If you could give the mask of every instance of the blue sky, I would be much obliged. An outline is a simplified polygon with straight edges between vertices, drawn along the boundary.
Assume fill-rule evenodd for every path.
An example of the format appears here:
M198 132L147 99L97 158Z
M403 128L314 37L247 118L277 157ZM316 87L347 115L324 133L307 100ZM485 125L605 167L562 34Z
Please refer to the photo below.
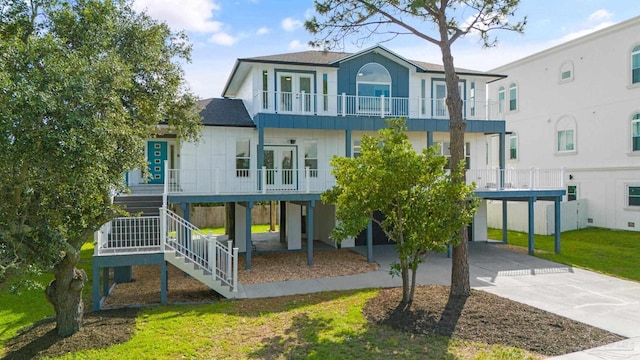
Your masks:
M187 80L193 92L201 98L219 97L236 59L241 58L308 50L307 42L313 38L303 27L304 20L313 14L313 0L135 0L134 7L138 10L145 9L153 17L168 23L173 30L186 30L193 45L192 62L184 65ZM455 66L478 70L488 70L539 51L636 16L640 15L640 0L523 0L515 16L527 16L528 20L524 35L502 31L495 32L499 41L498 47L484 50L475 35L458 40L453 50ZM407 58L441 64L439 47L413 36L408 35L382 44L386 47ZM347 51L355 52L361 49L353 44L354 39L347 39L344 44ZM385 39L377 38L370 40L363 48L371 46Z

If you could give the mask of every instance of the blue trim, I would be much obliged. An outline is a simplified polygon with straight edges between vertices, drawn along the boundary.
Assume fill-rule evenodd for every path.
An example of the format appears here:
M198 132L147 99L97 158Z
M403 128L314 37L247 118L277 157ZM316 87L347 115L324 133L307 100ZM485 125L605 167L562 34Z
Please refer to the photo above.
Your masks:
M350 116L346 117L340 116L325 116L282 114L261 113L256 115L255 119L258 124L265 128L302 129L339 130L374 131L386 128L386 119L378 117ZM408 131L419 131L448 132L450 128L450 120L430 118L423 119L409 118L407 122ZM505 131L505 121L501 120L466 120L467 125L466 130L467 133L499 133Z
M474 191L474 196L484 199L497 200L520 201L527 201L531 198L534 198L538 200L549 201L555 201L556 198L564 196L566 191L563 189L558 189L556 190L514 190L490 191L478 190Z

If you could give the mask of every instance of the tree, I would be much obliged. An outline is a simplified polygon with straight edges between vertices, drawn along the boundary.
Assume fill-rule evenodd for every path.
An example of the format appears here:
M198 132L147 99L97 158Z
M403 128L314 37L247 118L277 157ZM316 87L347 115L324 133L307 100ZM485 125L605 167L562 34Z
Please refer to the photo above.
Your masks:
M101 225L118 214L119 209L112 205L111 195L124 189L124 172L147 166L144 156L144 140L154 136L161 122L183 139L197 140L200 127L196 99L185 87L179 61L189 60L190 47L184 34L171 32L167 26L133 11L127 1L91 0L62 1L54 0L1 0L0 6L0 192L4 195L0 206L0 250L3 256L3 267L15 269L38 268L53 272L55 278L46 288L46 296L55 309L58 335L67 337L81 328L83 307L81 294L87 275L77 267L81 247Z
M358 41L363 42L377 35L386 35L386 40L390 40L400 35L410 34L440 47L444 68L447 91L446 102L450 118L450 142L451 164L458 164L464 160L464 134L466 126L462 110L463 105L458 88L459 79L456 73L451 48L455 41L471 33L479 34L484 47L488 47L496 45L496 39L489 36L490 31L499 29L522 32L526 21L526 17L520 22L509 22L519 4L519 0L348 0L315 0L315 9L322 19L315 17L305 22L306 30L319 37L310 44L317 47L331 48L341 45L343 38L356 34L362 34ZM470 296L467 233L463 226L454 242L452 265L451 296ZM465 174L463 172L452 180L465 183ZM431 33L435 24L435 34Z
M472 197L474 188L463 183L450 181L465 170L460 165L449 173L445 168L447 161L445 157L438 154L439 150L434 146L417 153L412 147L407 135L405 121L401 119L389 119L387 128L380 130L378 137L364 136L361 143L361 156L355 158L333 157L331 163L337 185L322 195L322 202L336 204L336 217L339 222L332 232L332 238L341 241L348 237L357 235L372 221L378 223L388 239L395 242L400 262L392 266L392 273L401 275L403 286L403 303L408 305L414 298L417 268L424 261L428 251L444 251L459 228L470 222L477 203ZM378 220L372 215L378 211L384 216L384 220Z

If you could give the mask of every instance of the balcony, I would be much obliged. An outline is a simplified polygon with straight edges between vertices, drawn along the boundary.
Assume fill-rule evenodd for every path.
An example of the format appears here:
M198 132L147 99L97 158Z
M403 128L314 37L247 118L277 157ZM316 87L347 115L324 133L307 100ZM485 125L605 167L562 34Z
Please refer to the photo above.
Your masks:
M296 169L288 170L264 169L247 169L226 171L219 169L170 169L165 179L169 179L165 184L165 193L172 195L218 195L241 194L304 193L321 193L337 184L330 169ZM473 169L467 170L466 175L467 184L475 183L478 191L540 190L564 189L564 169L532 169Z
M254 96L252 112L254 115L260 113L272 113L302 115L379 117L383 118L396 117L423 119L433 118L438 119L449 119L449 113L444 99L437 99L419 98L358 96L342 94L338 95L326 95L309 93L275 92L259 92ZM491 102L475 100L463 100L463 117L467 120L504 120L504 111L498 102Z

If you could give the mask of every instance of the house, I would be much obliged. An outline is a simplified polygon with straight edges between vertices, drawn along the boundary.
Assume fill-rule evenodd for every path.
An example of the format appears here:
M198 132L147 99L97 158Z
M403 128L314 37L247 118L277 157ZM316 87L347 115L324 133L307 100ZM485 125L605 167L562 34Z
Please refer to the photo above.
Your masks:
M591 226L634 231L640 231L640 16L603 29L491 70L508 76L489 84L488 97L499 102L499 112L505 116L508 148L505 166L509 169L527 169L543 164L550 168L566 166L566 193L563 204L563 230ZM517 227L516 223L510 223L509 227ZM500 226L499 220L492 226Z
M140 171L130 171L126 178L132 193L115 199L138 211L148 211L154 220L127 218L107 225L97 236L94 278L114 267L119 282L130 278L130 265L156 262L166 267L167 260L185 271L202 270L194 276L226 296L235 296L219 286L236 289L237 253L244 254L246 267L250 269L252 256L251 209L256 202L276 201L280 203L280 236L288 251L307 251L308 265L312 265L314 241L337 247L329 235L336 222L334 206L321 202L321 193L334 185L329 162L332 156L358 156L361 138L386 126L385 118L406 117L409 139L417 150L439 143L442 154L448 156L449 118L445 100L447 90L442 66L407 59L379 45L356 53L312 51L238 59L224 88L223 98L201 101L204 129L199 143L181 143L165 131L147 142L150 178L143 178ZM476 196L484 199L472 225L471 240L487 240L486 203L488 199L524 201L531 205L537 200L548 200L559 204L563 194L564 173L559 169L542 173L527 171L506 172L504 168L505 124L498 103L486 101L486 84L503 79L504 75L457 68L467 124L465 138L468 181L477 183ZM229 203L234 210L235 224L232 240L214 238L200 232L188 222L192 203ZM368 245L370 261L373 242L386 240L373 237L371 230L366 236L341 242L341 247ZM94 303L99 304L100 281L94 281ZM180 209L181 216L168 210L169 203ZM497 138L497 148L487 145L492 135ZM506 178L519 180L507 187ZM109 292L103 280L103 294Z

